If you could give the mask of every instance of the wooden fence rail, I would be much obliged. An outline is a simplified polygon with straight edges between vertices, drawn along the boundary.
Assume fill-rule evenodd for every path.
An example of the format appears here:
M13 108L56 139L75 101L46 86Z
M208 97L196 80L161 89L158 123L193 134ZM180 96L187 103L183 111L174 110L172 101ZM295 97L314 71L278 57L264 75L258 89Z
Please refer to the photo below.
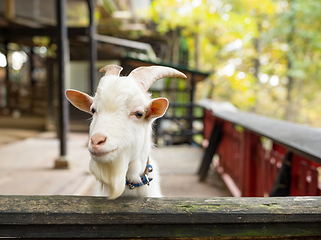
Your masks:
M201 198L195 199L169 198L123 198L115 200L108 200L103 197L54 196L0 196L0 238L118 238L188 238L217 237L228 239L246 239L260 237L278 237L282 239L289 239L289 237L316 239L321 236L321 198L317 197L254 198L217 198L205 199Z
M219 171L228 179L232 179L229 183L230 187L236 196L252 197L273 196L321 196L321 129L301 125L285 121L278 120L258 115L237 110L233 111L218 111L211 109L211 101L203 101L202 105L204 108L204 137L209 140L209 145L204 156L202 164L199 171L201 180L205 180L210 164L215 153L219 158ZM266 143L270 143L268 147Z

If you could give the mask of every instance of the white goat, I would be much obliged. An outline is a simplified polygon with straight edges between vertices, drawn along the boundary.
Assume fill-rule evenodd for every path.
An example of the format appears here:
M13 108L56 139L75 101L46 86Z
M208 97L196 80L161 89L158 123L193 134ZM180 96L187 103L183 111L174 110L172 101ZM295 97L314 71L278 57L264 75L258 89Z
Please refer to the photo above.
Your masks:
M161 197L158 169L155 162L149 157L152 145L151 137L152 133L152 121L164 115L168 107L168 100L164 98L152 99L147 92L151 85L159 79L166 77L174 77L187 78L184 74L172 68L157 66L143 67L137 68L130 73L128 77L120 77L121 67L114 65L107 65L99 71L105 71L105 76L101 78L95 96L91 97L84 93L74 90L66 90L66 96L71 103L78 108L83 111L91 113L93 116L90 127L88 148L91 156L89 169L101 185L102 193L113 199L121 196ZM152 180L150 187L146 186ZM152 174L148 175L152 170Z

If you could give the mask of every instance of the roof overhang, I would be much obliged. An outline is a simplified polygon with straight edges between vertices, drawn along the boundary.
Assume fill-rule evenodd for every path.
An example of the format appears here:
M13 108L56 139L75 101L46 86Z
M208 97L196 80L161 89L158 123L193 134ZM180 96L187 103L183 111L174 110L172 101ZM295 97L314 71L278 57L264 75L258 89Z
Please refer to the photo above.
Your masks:
M176 64L168 63L161 61L156 61L144 60L135 58L128 56L122 58L122 61L124 61L128 64L134 68L142 66L147 66L156 65L170 67L174 68L182 72L190 79L193 77L196 83L201 81L208 77L208 76L212 74L211 72L203 72L196 70L191 69L184 65L180 65Z

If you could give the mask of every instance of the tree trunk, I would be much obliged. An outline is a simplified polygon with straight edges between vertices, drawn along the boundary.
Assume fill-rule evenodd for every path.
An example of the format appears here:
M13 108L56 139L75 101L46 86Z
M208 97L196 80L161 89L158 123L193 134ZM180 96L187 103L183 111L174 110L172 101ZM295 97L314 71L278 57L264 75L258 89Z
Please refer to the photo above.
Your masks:
M195 35L195 68L198 69L199 69L200 65L201 48L200 38L200 34L198 33L197 33Z
M173 29L173 44L172 59L172 63L175 64L179 64L179 29L175 29L174 31Z
M294 87L294 79L292 76L288 76L287 92L286 104L284 116L285 120L292 121L294 117L293 114L293 100L292 91ZM292 64L289 58L288 61L288 69L289 71L292 67Z
M293 121L294 118L293 99L292 93L294 88L295 79L291 76L288 75L288 79L287 90L287 94L285 110L284 116L285 120L292 121ZM287 39L287 44L288 42L289 46L293 39L293 35L296 27L292 26L292 30L288 36ZM287 65L288 71L292 69L293 65L291 60L289 56L287 58L288 63Z
M258 37L253 40L254 45L256 53L256 57L253 59L254 63L254 72L253 74L256 79L256 82L259 82L259 75L260 69L261 63L260 65L259 57L261 53L262 49L262 41L260 38L262 27L261 29L261 24L260 21L257 25L258 29ZM259 98L257 98L256 102L255 100L255 105L253 106L252 111L257 112L257 110L259 106ZM255 95L258 96L258 89L256 89L255 92L256 92Z

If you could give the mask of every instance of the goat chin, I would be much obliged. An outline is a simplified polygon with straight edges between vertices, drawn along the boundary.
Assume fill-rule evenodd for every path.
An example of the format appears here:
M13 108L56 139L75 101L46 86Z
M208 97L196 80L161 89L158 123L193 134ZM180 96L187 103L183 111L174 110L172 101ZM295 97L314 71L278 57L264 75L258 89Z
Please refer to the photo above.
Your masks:
M104 162L106 163L97 162L92 159L90 161L89 167L90 171L96 178L101 184L101 190L105 192L110 199L114 199L118 197L123 193L125 186L126 173L128 168L128 163L123 159L121 158L116 161Z

